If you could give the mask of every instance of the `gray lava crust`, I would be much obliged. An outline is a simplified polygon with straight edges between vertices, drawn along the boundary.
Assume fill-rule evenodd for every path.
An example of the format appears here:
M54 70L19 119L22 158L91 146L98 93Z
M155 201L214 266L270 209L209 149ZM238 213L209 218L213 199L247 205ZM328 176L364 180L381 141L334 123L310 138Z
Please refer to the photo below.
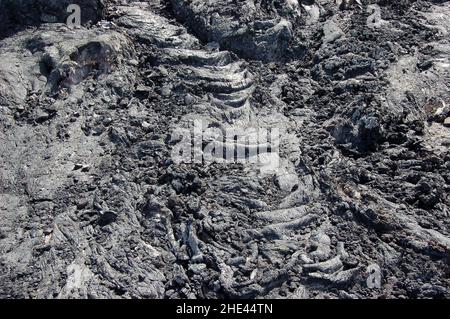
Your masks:
M450 298L450 1L388 0L151 0L142 2L122 0L0 0L0 298L375 298ZM205 129L250 131L254 128L281 128L281 141L265 144L266 151L279 147L277 172L261 174L266 168L237 162L229 165L177 162L172 155L177 143L173 133L187 131L196 119ZM81 27L69 28L66 24L68 4L81 5ZM226 149L230 143L213 134L207 137L217 148ZM244 147L246 152L263 147L261 143Z

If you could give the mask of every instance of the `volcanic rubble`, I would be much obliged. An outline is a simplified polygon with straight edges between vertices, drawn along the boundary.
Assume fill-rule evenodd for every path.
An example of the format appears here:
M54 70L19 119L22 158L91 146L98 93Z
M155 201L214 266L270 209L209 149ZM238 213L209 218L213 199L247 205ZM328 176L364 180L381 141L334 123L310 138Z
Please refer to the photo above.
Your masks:
M450 90L450 2L442 0L358 0L151 0L142 2L123 0L0 0L0 298L450 298ZM215 163L176 161L172 155L182 132L188 132L195 121L201 122L201 130L220 132L234 129L249 133L254 128L281 129L277 158L277 170L249 162ZM80 5L82 25L72 28L66 24L68 4ZM227 148L230 143L213 134L207 137L219 148Z

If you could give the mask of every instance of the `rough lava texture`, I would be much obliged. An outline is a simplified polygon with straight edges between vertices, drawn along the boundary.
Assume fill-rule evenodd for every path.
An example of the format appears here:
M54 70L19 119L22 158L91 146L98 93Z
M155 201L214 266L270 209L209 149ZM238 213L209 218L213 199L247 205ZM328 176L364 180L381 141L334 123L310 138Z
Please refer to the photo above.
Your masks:
M152 0L141 2L122 0L18 1L0 0L0 233L0 298L450 298L450 1L322 0ZM282 128L280 141L270 141L266 149L279 148L277 172L266 172L255 164L192 164L173 161L173 149L177 146L176 133L186 131L195 119L206 129L240 129L250 134L251 128ZM82 26L70 30L64 23L69 2L81 5ZM213 134L207 137L222 149L235 141L223 141ZM368 285L374 269L380 269L380 285Z

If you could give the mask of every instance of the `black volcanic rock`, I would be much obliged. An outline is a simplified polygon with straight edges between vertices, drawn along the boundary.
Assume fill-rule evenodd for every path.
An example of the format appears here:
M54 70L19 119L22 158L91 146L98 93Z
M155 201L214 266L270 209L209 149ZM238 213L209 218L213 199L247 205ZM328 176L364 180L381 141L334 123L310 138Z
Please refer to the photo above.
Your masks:
M215 0L87 1L0 0L0 260L0 298L450 298L448 271L450 253L450 129L449 125L450 85L450 1L441 1ZM65 25L68 3L81 5L82 26L72 29Z

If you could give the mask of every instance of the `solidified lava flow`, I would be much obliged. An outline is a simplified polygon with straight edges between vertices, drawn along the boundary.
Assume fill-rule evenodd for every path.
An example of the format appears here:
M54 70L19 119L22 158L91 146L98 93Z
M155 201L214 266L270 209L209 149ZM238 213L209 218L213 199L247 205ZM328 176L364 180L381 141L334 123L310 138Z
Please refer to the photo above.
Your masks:
M125 0L0 0L0 298L188 298L192 299L253 298L325 299L332 298L450 298L450 0L150 0L141 2Z

